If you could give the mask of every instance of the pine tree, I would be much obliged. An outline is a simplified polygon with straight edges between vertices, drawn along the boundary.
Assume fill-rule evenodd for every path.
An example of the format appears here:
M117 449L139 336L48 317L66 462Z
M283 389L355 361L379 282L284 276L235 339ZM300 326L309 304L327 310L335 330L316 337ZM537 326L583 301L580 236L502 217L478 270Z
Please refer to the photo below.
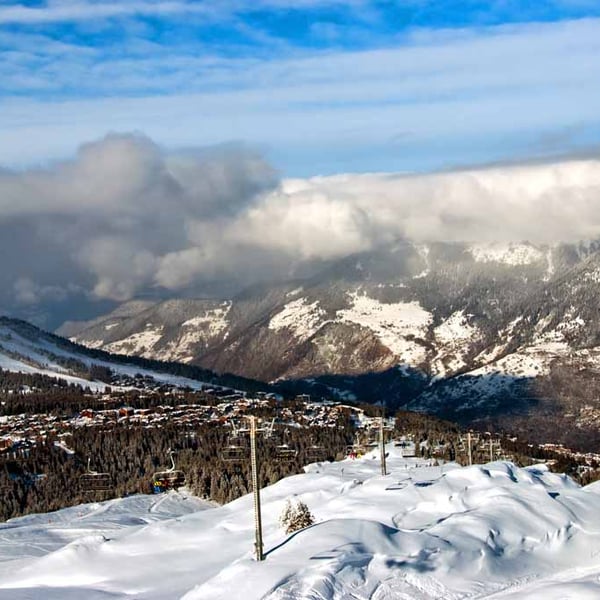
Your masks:
M289 534L307 527L314 524L314 518L306 504L299 499L294 507L289 499L288 499L279 520L281 525L286 528L286 533Z

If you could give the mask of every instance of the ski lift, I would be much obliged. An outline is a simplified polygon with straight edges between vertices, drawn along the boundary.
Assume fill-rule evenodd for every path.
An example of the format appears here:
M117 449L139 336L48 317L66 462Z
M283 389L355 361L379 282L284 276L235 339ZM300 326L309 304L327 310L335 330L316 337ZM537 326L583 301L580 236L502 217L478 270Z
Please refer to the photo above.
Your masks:
M241 462L247 460L249 457L249 449L245 446L237 444L230 444L221 450L221 457L224 461L229 462Z
M275 452L275 460L282 462L290 462L294 461L298 453L296 449L293 448L286 444L281 444L276 447Z
M154 493L161 493L171 489L176 489L185 485L186 481L185 474L180 470L176 469L173 450L168 451L171 461L171 467L164 471L156 472L153 476L153 489Z
M94 493L100 491L109 491L112 487L110 474L93 471L90 467L91 458L88 458L87 468L87 472L79 477L79 483L84 492Z
M379 430L378 426L372 426L365 432L363 445L366 451L373 450L379 446Z
M199 442L195 431L191 431L184 434L180 442L179 447L183 449L188 449L197 450L199 446Z
M245 429L240 429L235 426L235 423L231 422L232 431L228 437L228 445L220 450L220 454L222 459L227 462L237 463L242 462L248 459L250 455L247 439L242 434L248 431Z
M400 447L403 458L415 457L416 448L416 444L413 436L403 436L400 438L395 439L393 443L395 447Z
M306 456L309 461L317 462L325 460L327 455L327 450L321 445L314 443L306 449Z
M275 418L273 418L271 422L266 426L262 428L257 430L257 432L259 432L263 434L264 439L269 439L273 437L274 435L274 430Z
M31 448L27 446L14 446L0 453L0 458L5 462L23 462L27 461L30 457L31 452Z
M279 462L292 462L298 456L298 450L290 446L285 440L289 432L287 428L284 430L283 434L278 433L274 434L272 429L273 425L273 422L269 433L269 437L275 437L276 443L274 454L274 459Z

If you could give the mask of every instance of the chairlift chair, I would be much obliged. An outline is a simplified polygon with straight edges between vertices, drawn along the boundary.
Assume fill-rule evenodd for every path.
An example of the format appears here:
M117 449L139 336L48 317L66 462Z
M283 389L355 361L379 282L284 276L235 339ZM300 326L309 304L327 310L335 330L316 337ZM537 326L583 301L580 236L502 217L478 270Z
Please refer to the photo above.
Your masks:
M289 432L287 428L282 432L274 432L273 430L274 420L272 421L269 436L270 437L275 439L275 448L273 456L274 459L279 462L292 462L297 457L298 453L297 449L289 445L286 441Z
M107 473L103 473L92 470L90 466L91 459L88 457L87 472L79 477L79 482L81 487L84 492L91 493L102 491L109 491L112 487L111 476Z
M371 450L377 448L380 442L379 439L379 427L373 427L368 430L366 436L365 447L366 445L367 450Z
M198 450L199 444L196 433L197 432L193 431L185 434L181 441L181 446L187 449Z
M231 444L221 449L220 454L222 459L227 462L241 462L247 460L249 457L249 449L245 446L237 444Z
M296 457L298 453L296 449L293 448L286 444L282 444L277 446L276 445L274 458L280 462L292 462Z
M347 446L347 454L354 454L357 456L361 456L367 453L369 449L368 441L367 437L363 434L357 432L353 445Z
M275 418L273 418L271 422L267 425L259 429L261 430L258 431L261 431L263 435L264 439L269 439L273 437L274 436L274 432Z
M0 458L4 462L25 462L30 458L31 450L29 447L17 447L15 448L10 448L0 453Z
M154 473L153 478L153 489L155 493L160 493L172 489L177 489L185 485L186 481L185 474L180 470L176 469L174 458L174 453L169 449L169 454L171 461L171 467L167 470Z
M313 444L307 448L306 453L306 457L310 460L315 462L325 460L327 452L324 447L316 444Z
M250 455L247 437L242 433L246 433L246 429L237 428L233 422L231 423L232 431L228 437L228 444L220 450L220 455L223 460L227 462L238 463L249 459Z

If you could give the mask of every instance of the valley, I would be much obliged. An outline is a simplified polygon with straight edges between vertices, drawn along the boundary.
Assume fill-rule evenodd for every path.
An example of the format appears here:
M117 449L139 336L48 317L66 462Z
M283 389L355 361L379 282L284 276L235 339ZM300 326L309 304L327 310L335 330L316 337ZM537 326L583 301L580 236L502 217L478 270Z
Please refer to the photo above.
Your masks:
M580 428L593 438L590 417L600 409L595 386L585 394L568 392L566 383L555 385L562 376L574 382L593 381L600 368L600 335L597 296L600 268L599 243L540 245L525 243L455 243L415 244L406 242L331 262L303 280L255 286L229 300L168 300L160 303L126 303L112 313L85 323L65 323L58 332L90 348L100 348L154 359L177 360L221 373L230 373L270 383L278 389L324 397L372 402L385 400L386 404L439 415L468 424L480 419L510 429L511 419L540 418L540 430L548 427L551 418L566 416L570 435Z

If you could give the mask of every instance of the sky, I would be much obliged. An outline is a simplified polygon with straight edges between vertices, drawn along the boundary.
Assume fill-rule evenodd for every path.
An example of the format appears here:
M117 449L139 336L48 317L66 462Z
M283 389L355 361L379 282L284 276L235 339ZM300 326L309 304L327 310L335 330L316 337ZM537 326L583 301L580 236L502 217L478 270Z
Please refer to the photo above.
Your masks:
M307 176L345 172L391 171L398 172L428 171L494 162L553 156L596 149L600 140L600 3L595 0L436 0L371 1L367 0L194 0L57 0L25 2L3 1L0 5L0 166L21 168L75 155L78 145L112 132L142 132L169 149L239 142L255 145L284 176Z
M90 317L132 298L220 294L260 280L291 277L307 262L332 260L397 240L530 240L542 243L600 237L598 201L600 161L600 2L588 0L490 1L244 0L59 0L24 2L0 2L0 311L56 328L64 319Z

